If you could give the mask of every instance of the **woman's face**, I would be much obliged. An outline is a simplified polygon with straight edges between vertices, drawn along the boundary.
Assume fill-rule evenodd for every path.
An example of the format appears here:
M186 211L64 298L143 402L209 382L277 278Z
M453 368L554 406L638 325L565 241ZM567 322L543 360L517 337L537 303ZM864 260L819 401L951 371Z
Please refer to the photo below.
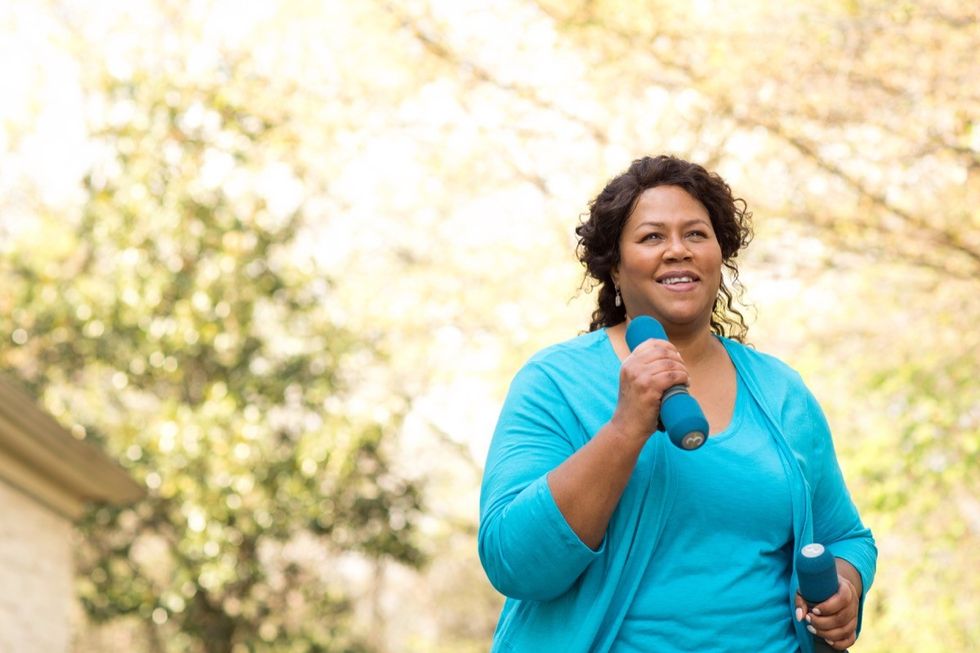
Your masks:
M720 287L722 254L706 208L679 186L658 186L642 192L620 235L620 262L612 271L613 280L619 287L628 317L646 314L657 318L667 329L692 330L709 327L712 309Z

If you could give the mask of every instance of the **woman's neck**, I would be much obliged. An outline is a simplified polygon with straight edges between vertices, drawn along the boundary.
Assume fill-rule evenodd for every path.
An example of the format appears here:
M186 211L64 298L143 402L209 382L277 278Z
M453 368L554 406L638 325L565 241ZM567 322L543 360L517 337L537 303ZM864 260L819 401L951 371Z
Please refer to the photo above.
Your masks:
M708 326L696 330L680 332L674 331L667 331L668 339L679 351L687 366L697 367L702 361L707 360L712 354L716 352L719 344Z

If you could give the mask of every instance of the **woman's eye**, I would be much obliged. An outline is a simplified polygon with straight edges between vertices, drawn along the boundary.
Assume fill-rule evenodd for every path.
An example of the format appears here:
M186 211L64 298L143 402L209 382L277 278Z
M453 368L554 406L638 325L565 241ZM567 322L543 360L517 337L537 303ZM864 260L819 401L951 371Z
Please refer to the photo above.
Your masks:
M646 235L641 239L644 241L651 240L660 238L660 234L654 232Z
M689 235L694 237L701 238L707 238L707 234L705 232L701 231L694 231L689 234Z

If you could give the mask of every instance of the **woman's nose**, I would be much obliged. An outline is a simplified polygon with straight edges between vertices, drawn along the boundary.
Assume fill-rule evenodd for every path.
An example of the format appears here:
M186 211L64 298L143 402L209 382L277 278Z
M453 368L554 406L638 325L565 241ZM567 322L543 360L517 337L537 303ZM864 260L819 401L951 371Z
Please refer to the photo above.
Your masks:
M667 247L665 251L665 258L672 260L683 260L691 258L691 253L682 237L670 237L667 243Z

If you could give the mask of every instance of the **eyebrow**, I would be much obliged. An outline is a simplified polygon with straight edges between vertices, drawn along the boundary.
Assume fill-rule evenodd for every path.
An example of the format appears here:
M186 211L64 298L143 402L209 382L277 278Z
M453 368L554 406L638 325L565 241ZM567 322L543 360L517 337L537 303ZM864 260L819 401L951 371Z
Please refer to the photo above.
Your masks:
M666 223L652 220L646 220L634 226L633 231L640 229L642 227L649 226L661 228L666 228ZM711 223L709 221L702 218L692 218L680 224L682 228L691 226L695 224L702 224L711 227Z

